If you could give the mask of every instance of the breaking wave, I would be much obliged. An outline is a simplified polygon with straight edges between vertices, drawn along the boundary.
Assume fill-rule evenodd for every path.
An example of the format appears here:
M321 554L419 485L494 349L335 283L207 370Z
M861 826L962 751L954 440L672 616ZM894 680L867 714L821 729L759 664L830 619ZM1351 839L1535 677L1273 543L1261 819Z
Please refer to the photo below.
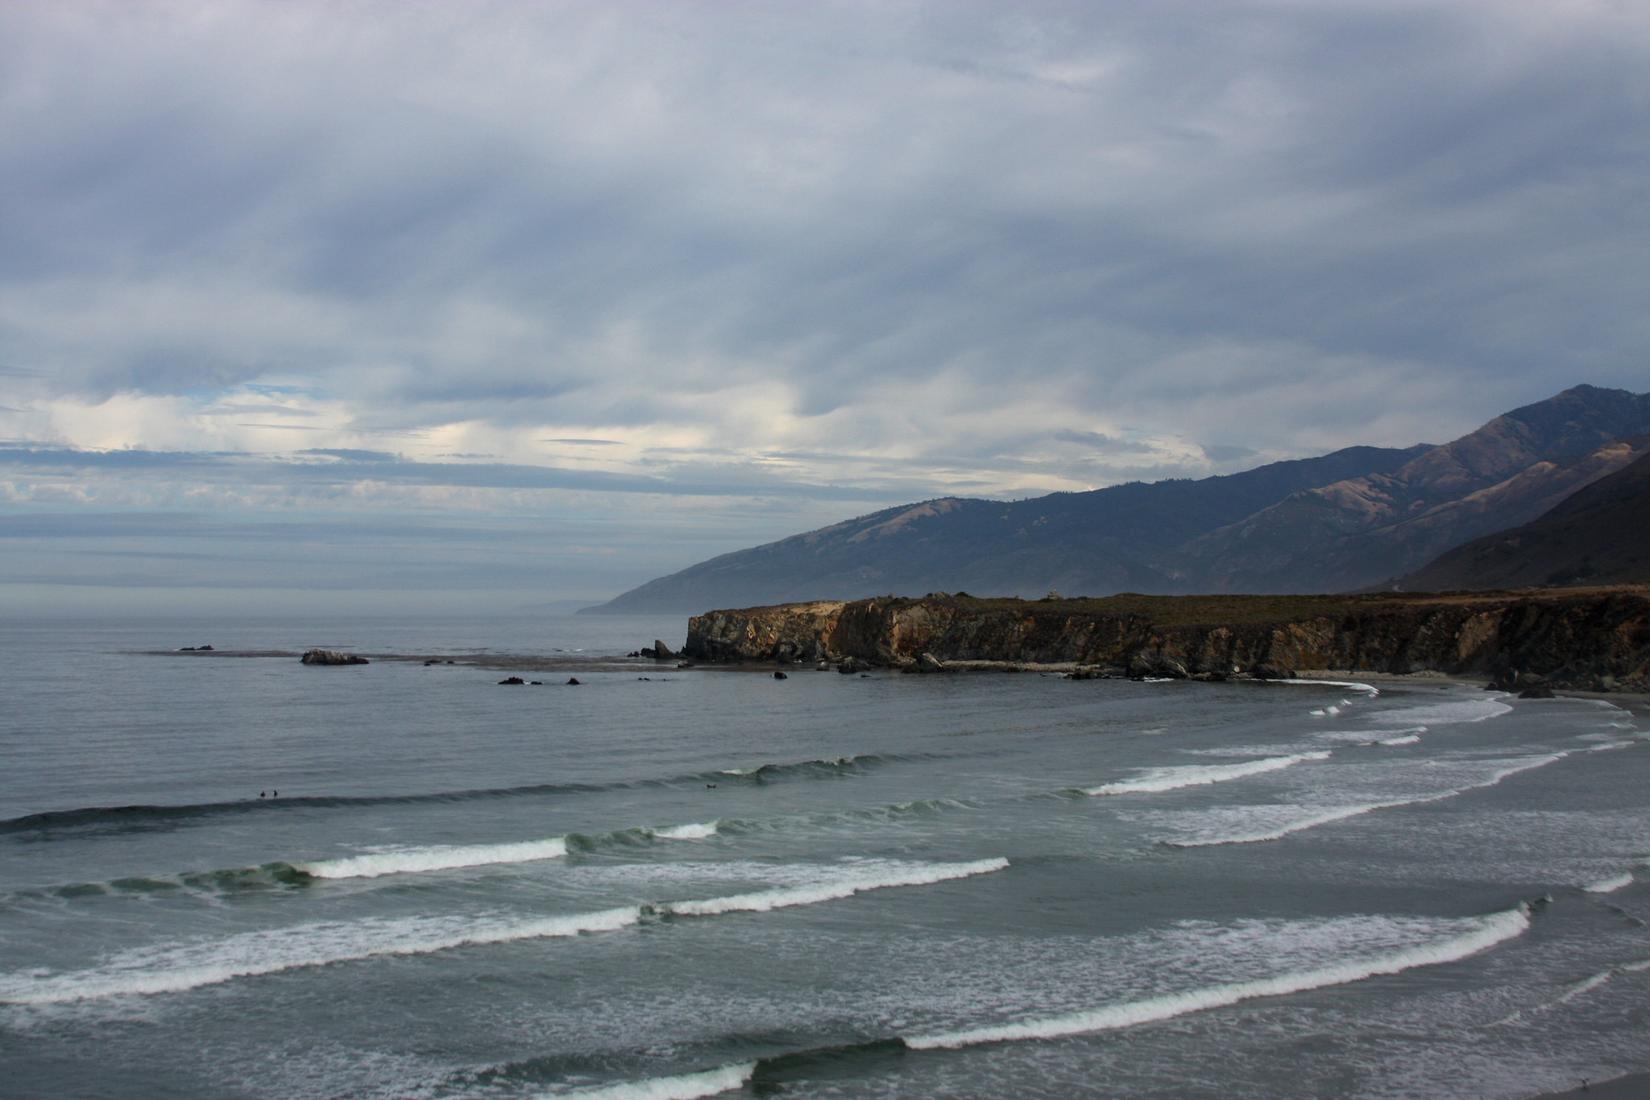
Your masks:
M1632 884L1634 880L1632 873L1622 873L1584 886L1585 892L1598 894L1614 892Z
M673 916L707 916L740 911L760 912L845 898L860 892L890 887L926 885L1000 871L1010 866L1007 858L998 858L951 864L897 864L880 866L857 874L816 883L702 900L672 902L646 907L650 914Z
M1376 725L1406 727L1420 725L1468 724L1482 722L1511 712L1513 708L1503 700L1507 697L1505 693L1489 692L1480 696L1458 697L1443 701L1399 708L1370 715L1368 720Z
M1208 986L1136 1001L1113 1004L1076 1012L1003 1024L903 1036L904 1044L913 1049L959 1048L978 1044L1044 1039L1131 1027L1266 997L1279 996L1400 973L1414 968L1456 962L1520 935L1529 928L1528 909L1523 906L1470 921L1468 930L1443 939L1267 978Z
M1291 678L1266 680L1265 683L1295 685L1337 686L1360 692L1370 699L1380 696L1380 690L1371 684L1361 682L1336 680Z
M566 838L557 837L542 840L488 845L454 846L395 850L296 864L296 869L312 877L324 879L369 878L390 874L423 872L533 861L562 857L567 854Z
M1258 829L1159 840L1165 846L1181 848L1212 846L1273 841L1304 830L1380 810L1438 802L1472 791L1494 786L1510 776L1549 765L1566 757L1568 753L1560 753L1527 758L1495 771L1485 781L1428 795L1360 804L1315 808L1296 806L1248 807L1244 812L1264 822Z
M802 885L708 899L628 905L590 913L524 919L517 915L457 915L446 917L369 918L352 922L326 922L236 934L217 939L158 945L119 952L94 969L53 974L34 970L0 973L0 1002L28 1005L63 1003L127 996L175 993L242 978L379 957L421 955L463 947L616 931L648 919L710 916L735 912L761 912L840 899L868 890L933 884L1003 870L1009 861L1000 858L962 863L880 863Z
M1152 768L1141 771L1135 778L1084 789L1084 794L1102 796L1132 793L1156 793L1187 787L1214 784L1279 770L1302 762L1324 760L1333 755L1328 751L1316 751L1285 756L1273 757L1227 765L1208 765Z
M749 1082L756 1069L756 1062L718 1067L712 1070L675 1076L654 1078L560 1092L540 1093L541 1100L556 1100L563 1097L572 1100L698 1100L741 1087Z

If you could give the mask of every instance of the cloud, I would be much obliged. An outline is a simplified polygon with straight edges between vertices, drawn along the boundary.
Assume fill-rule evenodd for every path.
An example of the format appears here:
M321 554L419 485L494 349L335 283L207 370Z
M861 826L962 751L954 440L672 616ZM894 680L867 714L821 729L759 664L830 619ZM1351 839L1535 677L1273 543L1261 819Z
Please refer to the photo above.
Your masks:
M822 511L961 491L1005 496L1154 476L1196 476L1352 444L1444 440L1576 381L1640 389L1650 337L1650 214L1639 196L1650 169L1650 17L1634 5L1473 0L1446 6L1366 0L989 5L473 3L95 3L0 6L0 159L10 216L0 220L0 436L32 443L59 464L0 455L9 500L164 496L150 474L184 457L66 460L79 452L227 455L197 463L199 500L304 500L347 491L363 508L478 507L486 493L609 493L719 500L719 509L784 499Z

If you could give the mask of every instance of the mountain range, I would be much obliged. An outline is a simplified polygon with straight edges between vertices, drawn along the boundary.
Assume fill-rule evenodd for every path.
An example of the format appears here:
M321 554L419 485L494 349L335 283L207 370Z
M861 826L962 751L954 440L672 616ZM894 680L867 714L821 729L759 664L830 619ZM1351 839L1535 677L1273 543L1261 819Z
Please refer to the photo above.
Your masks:
M1647 579L1643 566L1607 549L1610 526L1596 517L1637 495L1642 517L1650 474L1614 479L1642 467L1650 449L1650 395L1581 385L1502 415L1453 442L1404 448L1352 447L1315 458L1277 462L1232 475L1122 485L1008 502L948 497L892 508L761 546L725 554L639 586L588 612L681 613L799 601L964 590L983 595L1150 593L1325 593L1384 587L1478 587L1472 567L1429 572L1432 559L1477 538L1534 522L1596 483L1606 497L1558 520L1593 568L1638 574L1612 579ZM1509 576L1566 567L1519 564L1504 550L1494 552ZM1559 546L1557 534L1520 545Z

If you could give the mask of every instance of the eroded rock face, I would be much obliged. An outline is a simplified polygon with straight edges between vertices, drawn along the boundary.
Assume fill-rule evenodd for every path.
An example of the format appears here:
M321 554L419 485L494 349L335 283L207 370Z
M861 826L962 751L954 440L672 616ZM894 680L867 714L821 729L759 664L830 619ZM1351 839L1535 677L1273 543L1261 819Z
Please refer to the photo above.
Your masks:
M851 667L917 667L927 655L933 662L990 661L1098 666L1123 669L1136 676L1223 679L1236 675L1283 679L1304 668L1403 673L1423 671L1494 676L1509 684L1537 676L1556 688L1650 690L1650 587L1440 596L1388 595L1346 597L1117 597L1105 600L978 600L943 596L821 602L713 612L691 618L684 652L695 659L716 662L826 660Z
M357 655L322 649L311 649L301 656L301 663L307 665L364 665L370 663L368 659Z

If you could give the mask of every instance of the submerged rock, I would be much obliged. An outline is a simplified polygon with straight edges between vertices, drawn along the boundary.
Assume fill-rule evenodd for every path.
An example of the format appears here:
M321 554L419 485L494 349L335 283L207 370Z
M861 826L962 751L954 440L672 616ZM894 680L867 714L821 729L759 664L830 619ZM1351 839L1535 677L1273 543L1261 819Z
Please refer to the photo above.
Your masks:
M496 682L501 686L523 686L527 683L523 678L516 676L511 676Z
M307 665L363 665L371 663L365 658L357 655L316 648L305 652L301 658L301 663Z

